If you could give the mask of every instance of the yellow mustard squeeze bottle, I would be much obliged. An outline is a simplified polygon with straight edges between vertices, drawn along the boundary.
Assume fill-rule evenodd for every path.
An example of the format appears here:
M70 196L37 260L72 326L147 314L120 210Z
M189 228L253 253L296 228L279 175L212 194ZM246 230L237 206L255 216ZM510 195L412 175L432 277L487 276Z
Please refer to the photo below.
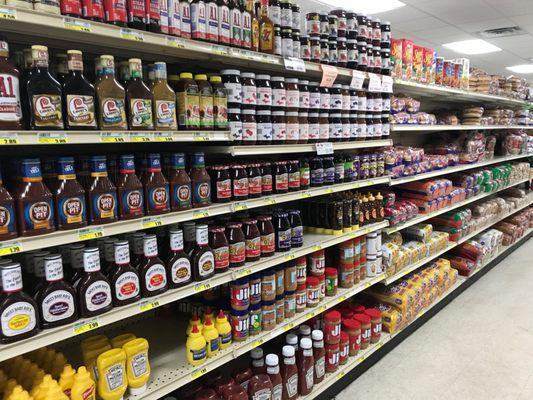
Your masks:
M121 400L127 388L126 369L126 352L122 349L112 349L103 353L98 356L96 362L99 378L97 382L97 386L98 396L104 400Z
M111 344L113 348L122 348L124 344L134 339L136 339L136 335L132 333L126 333L117 336L111 339Z
M232 333L231 326L226 316L222 310L220 310L215 323L215 327L219 335L219 346L221 350L226 348L230 346L232 342Z
M96 393L95 382L91 378L89 373L85 367L81 365L78 370L74 378L74 381L71 389L70 398L72 400L96 400Z
M82 352L83 356L84 364L90 373L93 380L96 381L98 380L98 370L96 365L96 361L98 356L106 351L111 350L111 345L107 342L98 342L88 347Z
M202 334L199 330L197 325L193 325L190 333L188 337L186 342L187 358L188 363L193 366L197 366L203 364L206 359L206 341Z
M202 333L206 341L207 345L207 357L213 357L218 353L219 349L219 336L218 332L209 316L206 316L204 327Z
M186 332L187 336L189 336L194 325L195 326L196 325L198 329L199 332L201 332L203 328L202 322L201 321L198 317L197 314L193 314L192 318L189 321L188 328L187 326Z
M129 391L131 395L140 395L146 391L147 383L151 372L148 355L149 344L147 340L143 338L137 338L127 342L122 346L127 358L126 363L126 368Z
M17 385L13 390L9 396L8 395L7 400L30 400L31 398L28 392L23 389L20 385ZM56 400L55 397L54 400Z
M68 396L70 396L72 385L73 387L74 380L76 373L76 372L69 363L64 368L60 375L59 381L59 385L64 393Z

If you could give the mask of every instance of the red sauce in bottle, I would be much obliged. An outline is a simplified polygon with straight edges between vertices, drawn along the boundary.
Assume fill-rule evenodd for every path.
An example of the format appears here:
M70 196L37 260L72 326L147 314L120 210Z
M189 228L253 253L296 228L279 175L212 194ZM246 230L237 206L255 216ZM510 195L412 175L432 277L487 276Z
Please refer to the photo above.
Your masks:
M298 378L298 392L300 396L304 396L309 394L312 391L314 383L314 359L311 339L307 338L302 338L300 342L300 348Z
M168 289L166 272L166 268L162 260L158 256L157 240L156 235L147 235L143 237L144 258L138 267L141 283L142 297L151 297L164 292Z
M287 345L283 347L282 352L284 357L282 367L281 365L282 387L282 400L292 400L298 398L298 368L296 365L295 350L293 346Z
M272 383L271 383L268 375L264 374L259 374L251 377L248 384L248 395L250 399L272 400Z
M272 400L282 400L282 395L283 381L280 373L279 360L278 356L275 354L268 354L265 359L267 369L266 371L272 385Z
M325 376L325 358L326 354L324 346L323 336L323 332L319 330L313 330L311 335L313 343L313 355L315 364L314 365L314 385L322 382Z

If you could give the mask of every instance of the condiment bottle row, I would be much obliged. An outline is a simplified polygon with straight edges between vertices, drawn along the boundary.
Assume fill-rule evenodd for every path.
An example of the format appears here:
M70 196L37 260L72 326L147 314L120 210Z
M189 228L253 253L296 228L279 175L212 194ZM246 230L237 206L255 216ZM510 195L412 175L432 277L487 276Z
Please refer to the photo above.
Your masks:
M217 164L205 167L204 153L197 152L189 155L189 163L184 153L164 154L162 159L158 153L132 155L88 156L49 158L44 159L42 165L39 159L20 159L3 165L8 179L4 186L0 175L0 204L4 214L0 221L0 239L4 240L22 236L30 236L44 234L57 230L75 229L89 225L97 225L147 216L208 206L214 203L225 203L296 191L383 176L383 154L344 155L303 158L299 160L261 161L251 163Z

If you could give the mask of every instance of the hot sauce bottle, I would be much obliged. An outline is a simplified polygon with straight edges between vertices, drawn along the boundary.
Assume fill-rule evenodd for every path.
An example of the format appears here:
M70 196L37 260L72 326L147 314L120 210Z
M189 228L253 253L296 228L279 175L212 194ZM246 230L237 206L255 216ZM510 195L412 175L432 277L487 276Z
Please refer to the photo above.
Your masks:
M92 317L107 312L113 307L112 300L111 288L109 283L105 276L100 272L100 257L98 248L88 248L84 250L83 256L84 272L78 281L76 286L78 303L80 312L80 317L85 318Z
M97 80L96 87L96 92L98 101L99 119L98 125L101 130L126 130L128 126L126 116L125 89L115 80L115 72L114 57L110 55L101 55L100 62L102 68L101 77Z
M147 172L144 177L144 193L146 201L146 215L156 215L169 212L170 208L169 183L168 182L162 173L160 155L156 153L149 153L147 159Z
M142 64L140 59L136 58L128 59L130 76L130 80L126 88L126 99L128 110L128 123L129 129L142 130L153 130L154 128L152 110L153 97L151 92L142 79Z
M97 128L95 109L95 88L85 77L83 73L83 67L82 52L77 50L67 50L69 72L63 84L63 113L65 117L65 121L66 129L83 130L90 130Z
M37 313L37 306L34 300L23 291L22 273L20 263L8 263L0 265L0 270L2 286L2 294L0 297L0 343L6 344L15 342L35 335L39 330L39 319Z
M78 317L76 301L76 293L72 286L64 281L62 260L59 254L47 255L44 260L45 274L46 281L36 294L35 298L40 310L40 322L43 329L51 328L61 326L75 321Z
M170 246L170 250L166 265L167 265L167 274L169 278L169 288L177 288L186 285L192 281L192 272L190 259L184 251L183 231L180 229L171 229L169 232Z
M116 188L108 177L107 171L106 160L106 156L93 156L91 159L91 183L87 195L89 203L89 220L91 224L102 224L117 221L117 211Z
M170 186L170 195L171 207L173 211L180 211L192 208L191 195L192 190L191 185L191 180L185 170L185 153L173 153L171 156L171 170L169 178Z
M136 269L130 265L130 254L128 241L118 241L113 244L114 250L114 262L108 273L108 278L111 286L113 298L113 304L115 307L129 304L141 299L139 274Z
M62 110L62 91L61 86L58 81L53 78L48 69L48 50L47 46L33 45L32 50L33 68L26 84L26 92L27 102L29 105L29 115L30 119L29 124L30 129L50 129L57 130L64 129Z
M193 154L193 166L190 175L192 182L192 204L194 208L207 206L211 204L211 195L210 191L211 187L211 179L205 168L205 164L204 153L198 152Z
M215 271L214 253L208 244L208 225L198 225L196 228L196 244L191 253L191 258L193 269L193 276L195 281L200 281L208 279L214 275Z
M7 240L11 239L17 236L16 217L15 215L14 200L10 193L4 188L1 172L0 175L0 241Z
M8 43L0 38L0 129L9 129L18 130L22 129L22 115L19 80L19 71L8 61L9 53Z
M18 185L14 194L16 207L19 232L20 236L32 236L51 232L55 230L52 194L42 180L40 163L39 159L23 159L20 166L21 180Z
M134 156L130 154L126 155L121 155L120 160L119 175L116 182L118 198L119 218L124 220L142 217L144 214L144 194L142 184L135 173L135 169Z
M53 193L57 226L59 230L73 229L83 227L87 225L86 207L85 191L81 184L77 181L76 176L73 157L60 157L57 161L57 183L54 187Z
M142 297L152 297L164 292L168 289L167 281L166 268L162 260L158 256L158 251L156 235L146 235L143 239L144 258L143 259L138 267L141 283Z
M283 347L282 351L283 357L283 363L281 367L282 385L282 400L292 400L298 398L298 368L296 365L295 350L293 346L287 345Z

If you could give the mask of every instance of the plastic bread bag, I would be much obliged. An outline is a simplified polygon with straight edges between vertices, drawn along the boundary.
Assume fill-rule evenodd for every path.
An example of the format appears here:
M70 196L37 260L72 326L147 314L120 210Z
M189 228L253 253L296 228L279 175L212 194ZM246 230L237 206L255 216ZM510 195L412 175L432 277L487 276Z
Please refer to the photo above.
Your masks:
M450 258L450 261L452 268L456 269L461 276L470 276L470 274L474 271L475 267L475 263L467 258L456 256Z
M416 224L406 228L402 231L403 235L406 239L417 240L423 242L428 242L433 232L433 227L431 224L427 224L419 223L421 224Z
M392 243L398 246L402 246L403 240L401 232L394 232L390 234L383 233L382 236L383 243Z

